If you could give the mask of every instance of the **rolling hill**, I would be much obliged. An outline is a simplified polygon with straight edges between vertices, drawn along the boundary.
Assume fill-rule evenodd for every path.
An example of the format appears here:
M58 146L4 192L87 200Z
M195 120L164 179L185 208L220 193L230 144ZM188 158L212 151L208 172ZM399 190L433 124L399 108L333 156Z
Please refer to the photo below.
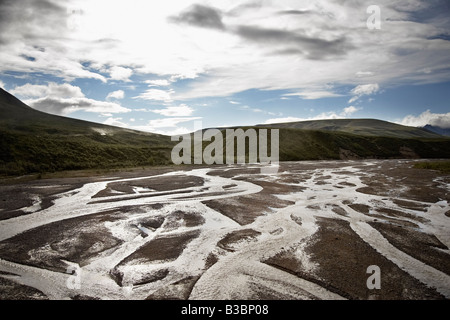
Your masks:
M0 89L0 174L16 175L34 172L47 172L78 169L109 168L163 164L168 164L170 160L170 152L173 145L168 136L147 133L136 131L44 113L31 108L4 90Z
M423 128L427 130L435 133L441 135L445 136L449 136L450 138L450 128L442 128L437 126L427 125L424 127Z
M147 133L48 114L31 108L0 88L0 175L18 175L32 173L82 169L104 169L172 164L170 154L177 142L172 142L169 136ZM339 119L265 125L241 128L245 130L252 128L257 131L261 129L276 128L280 130L280 138L279 149L280 161L387 158L450 158L450 138L419 128L407 127L375 119ZM217 137L224 140L226 129L221 127L222 137ZM203 149L211 142L203 142ZM226 140L223 145L225 157Z
M279 129L279 157L280 161L298 161L305 160L372 159L450 158L450 138L445 137L429 133L429 137L401 137L406 132L392 132L391 136L384 134L378 136L374 134L370 135L362 135L336 130L310 130L285 127L281 128L255 126L257 127L243 127L244 132L248 129L255 129L257 133L261 129ZM220 130L222 134L218 139L224 139L223 146L224 161L225 163L226 145L233 142L225 141L226 133L226 129L222 128ZM373 132L378 131L382 132L382 129L374 127ZM234 142L235 155L238 142ZM204 149L210 142L203 142ZM245 137L241 134L237 138L244 139ZM246 150L248 150L248 137L246 143ZM382 121L380 122L376 121L373 123L385 123ZM270 141L269 143L269 156L270 154ZM248 151L246 155L248 160Z
M374 119L332 119L328 120L319 120L283 123L264 125L257 125L261 127L284 128L310 130L317 130L349 133L364 136L381 136L399 138L441 138L441 136L437 133L421 128L405 126L385 121Z

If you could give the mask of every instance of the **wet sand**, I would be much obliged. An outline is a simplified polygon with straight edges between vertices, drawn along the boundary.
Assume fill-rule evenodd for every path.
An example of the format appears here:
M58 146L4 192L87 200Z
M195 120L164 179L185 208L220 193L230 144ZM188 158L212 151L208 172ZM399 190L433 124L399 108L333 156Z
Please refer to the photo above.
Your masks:
M340 299L450 299L450 217L450 176L431 170L413 169L414 160L368 160L364 161L314 161L281 163L277 174L262 174L259 165L174 168L166 168L93 177L39 180L0 186L0 299ZM369 276L366 269L373 264L380 268L381 289L369 289L366 282ZM81 287L74 289L66 284L78 275ZM80 275L69 274L68 270L75 265Z

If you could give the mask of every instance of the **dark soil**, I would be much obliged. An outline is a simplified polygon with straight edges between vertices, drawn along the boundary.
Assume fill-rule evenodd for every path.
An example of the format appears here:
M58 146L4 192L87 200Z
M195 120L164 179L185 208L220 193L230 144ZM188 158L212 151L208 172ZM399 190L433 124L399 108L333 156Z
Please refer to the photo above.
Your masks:
M443 244L433 235L422 232L414 228L408 227L399 228L396 226L391 224L379 222L373 222L369 224L379 231L391 244L411 256L429 265L438 270L450 275L450 260L448 254L437 249L442 249L447 250L448 248Z
M319 218L319 232L315 234L307 246L306 251L311 256L311 261L319 266L315 272L311 273L307 272L291 251L284 251L265 261L266 263L321 285L331 291L350 299L376 299L389 300L442 299L443 297L433 289L429 288L405 272L381 255L359 237L350 227L348 222L342 220L323 218ZM381 289L368 289L366 282L370 275L367 272L367 268L372 265L380 266L381 274Z
M66 273L67 265L61 259L78 263L82 265L97 255L106 250L122 244L121 240L114 238L102 222L107 221L114 221L121 218L121 214L109 213L99 213L92 215L68 219L48 224L25 232L0 242L0 258L14 262Z
M0 300L48 300L48 298L45 294L38 290L34 288L22 285L10 280L6 279L0 277Z
M231 252L235 251L233 245L239 242L244 240L249 241L254 240L257 236L261 235L261 233L252 229L244 229L240 230L229 233L216 244L221 248Z

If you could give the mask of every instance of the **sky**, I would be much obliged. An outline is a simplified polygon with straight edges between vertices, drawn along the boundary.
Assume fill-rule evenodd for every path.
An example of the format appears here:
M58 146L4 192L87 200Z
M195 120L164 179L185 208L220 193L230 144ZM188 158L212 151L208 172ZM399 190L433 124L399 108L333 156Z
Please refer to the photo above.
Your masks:
M450 2L446 0L402 0L398 1L382 0L359 1L355 0L289 0L233 1L180 0L158 1L134 0L0 0L0 86L35 109L54 114L133 129L169 135L183 134L194 131L195 123L200 121L203 128L322 119L347 118L375 118L412 126L434 125L450 129Z

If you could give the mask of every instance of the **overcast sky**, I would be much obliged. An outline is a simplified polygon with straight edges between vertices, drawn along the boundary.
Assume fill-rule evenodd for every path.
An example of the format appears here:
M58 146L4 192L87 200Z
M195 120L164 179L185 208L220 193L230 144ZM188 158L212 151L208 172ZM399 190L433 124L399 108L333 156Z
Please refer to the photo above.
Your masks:
M25 0L0 0L0 86L35 108L47 112L102 123L166 134L174 134L194 131L194 121L202 121L204 127L233 126L329 118L375 118L417 126L429 124L450 128L450 2L446 0L369 1L343 0L204 1L200 0L139 1L87 0L77 1ZM376 5L380 10L379 29L376 11L368 10L369 5Z

